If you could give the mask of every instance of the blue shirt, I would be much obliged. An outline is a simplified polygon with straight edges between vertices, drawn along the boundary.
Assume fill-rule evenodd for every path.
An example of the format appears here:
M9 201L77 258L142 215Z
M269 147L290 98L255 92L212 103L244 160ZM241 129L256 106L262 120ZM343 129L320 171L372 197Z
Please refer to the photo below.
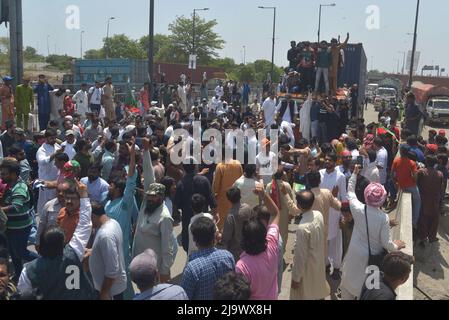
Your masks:
M88 177L81 178L81 182L87 186L89 198L93 201L100 203L102 202L104 193L108 192L109 186L109 184L103 179L99 177L98 178L98 179L92 182L90 182Z
M416 147L410 147L410 151L413 151L417 156L418 163L419 162L424 163L425 161L425 157L423 152L419 148L415 146Z
M319 102L313 102L311 107L310 114L310 119L313 123L313 121L318 121L319 119L320 109L321 107Z
M122 198L108 201L105 206L105 211L107 216L117 221L122 229L123 235L123 241L125 264L127 267L130 263L131 259L130 243L131 237L131 229L132 221L137 221L138 210L134 195L136 187L137 171L136 171L133 177L127 177L125 190Z
M189 300L183 288L179 286L170 284L160 284L156 286L137 295L135 297L133 300Z
M216 281L226 274L235 270L235 262L232 254L227 251L214 248L208 248L210 249L201 250L192 254L184 271L181 283L181 286L185 291L190 300L212 300L214 295L214 288Z
M37 95L38 112L41 114L44 113L50 113L51 109L50 99L50 95L49 92L54 90L55 89L51 86L52 85L39 83L34 89L34 91Z

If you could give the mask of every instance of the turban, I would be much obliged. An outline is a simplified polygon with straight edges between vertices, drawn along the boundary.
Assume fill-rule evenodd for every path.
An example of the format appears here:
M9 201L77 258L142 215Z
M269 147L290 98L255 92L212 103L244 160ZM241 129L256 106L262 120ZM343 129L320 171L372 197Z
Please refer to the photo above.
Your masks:
M63 174L64 178L72 179L76 178L79 173L81 169L80 165L77 161L73 160L72 160L64 164L63 170Z
M371 184L367 186L364 192L365 201L367 205L377 208L381 207L384 203L387 197L387 193L385 189L381 184L375 183L371 183Z

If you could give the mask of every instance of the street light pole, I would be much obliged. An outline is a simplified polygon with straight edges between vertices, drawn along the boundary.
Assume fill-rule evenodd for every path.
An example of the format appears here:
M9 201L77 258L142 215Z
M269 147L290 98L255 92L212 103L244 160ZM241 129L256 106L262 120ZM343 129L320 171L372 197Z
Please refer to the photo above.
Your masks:
M320 42L321 26L322 9L322 7L334 7L337 5L334 3L330 4L320 4L319 9L319 18L318 35L318 43Z
M196 53L196 36L195 32L196 32L195 28L196 18L196 12L199 11L207 11L210 9L208 8L204 8L200 9L194 9L193 12L193 34L192 51L192 55L195 55Z
M49 41L50 35L47 35L47 56L51 55L50 54L50 50Z
M153 89L154 73L154 0L150 0L149 19L149 37L148 58L148 78L151 85L150 89Z
M81 61L83 58L83 35L85 32L86 31L81 31L80 38L80 51L81 55L80 53Z
M109 57L109 33L110 25L110 21L116 19L115 17L110 17L108 20L107 26L107 30L106 45L106 59L110 58Z
M244 44L243 49L243 64L246 65L246 47Z
M274 11L273 24L273 28L272 47L272 57L271 76L271 81L274 81L274 63L275 49L275 45L276 27L276 12L277 8L275 7L268 7L260 6L257 8L264 9L271 9Z
M405 68L406 52L404 51L398 51L399 54L403 54L403 61L402 70L401 74L404 74L405 72Z
M408 86L410 89L412 86L413 79L414 63L415 55L416 51L417 37L417 33L419 16L420 0L417 0L417 5L416 12L415 23L414 36L412 53L411 57L410 70Z

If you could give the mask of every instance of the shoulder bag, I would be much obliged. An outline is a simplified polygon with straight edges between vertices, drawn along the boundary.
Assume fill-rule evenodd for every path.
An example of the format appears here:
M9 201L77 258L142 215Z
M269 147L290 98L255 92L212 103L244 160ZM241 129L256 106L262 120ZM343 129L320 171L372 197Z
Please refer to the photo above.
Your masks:
M367 207L365 204L365 213L366 225L368 244L369 258L368 262L368 266L377 266L382 272L383 266L383 261L385 257L388 253L384 248L382 252L382 253L375 255L372 254L370 246L370 240L368 223L367 212Z

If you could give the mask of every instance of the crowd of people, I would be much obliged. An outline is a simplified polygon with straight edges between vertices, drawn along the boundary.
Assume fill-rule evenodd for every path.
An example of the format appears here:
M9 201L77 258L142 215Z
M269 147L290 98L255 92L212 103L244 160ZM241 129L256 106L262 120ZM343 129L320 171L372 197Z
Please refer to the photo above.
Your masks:
M414 237L421 247L437 241L437 230L448 178L448 153L445 132L430 132L428 141L420 137L415 125L422 115L417 113L413 93L407 96L404 127L401 131L395 119L382 117L378 123L366 123L349 112L349 106L332 95L310 93L303 103L288 96L280 98L272 91L262 103L249 101L250 87L244 83L241 97L234 82L218 85L211 100L205 90L198 101L189 93L189 84L181 81L176 89L166 86L156 101L148 83L138 92L141 108L138 113L126 109L117 114L111 77L89 88L85 84L72 98L69 92L61 92L62 104L53 104L55 89L40 75L38 85L32 89L27 78L11 93L9 103L1 106L16 113L17 121L7 112L3 114L5 131L1 135L0 230L0 299L20 299L187 300L278 300L287 263L284 258L290 236L295 238L290 300L320 300L330 296L329 278L340 283L340 299L395 299L395 289L408 280L414 258L400 252L408 243L392 238L391 228L397 223L387 215L396 207L399 191L412 192ZM313 74L306 70L315 49L306 43L300 49L292 44L291 69L300 68L302 83L312 85ZM196 162L192 155L180 163L174 161L179 151L193 150L197 145L203 153L222 154L220 163ZM366 286L367 269L375 256L383 273L377 290ZM249 135L239 145L231 134L250 130L278 131L277 140ZM187 260L179 283L173 284L171 271L180 249L186 252ZM26 115L34 106L33 90L37 97L40 132L28 127ZM335 69L333 52L340 53L341 46L336 40L329 49L319 47L318 54L329 51L328 63ZM197 135L204 138L209 128L222 135L223 145L213 139L194 140ZM331 72L330 93L334 92L337 73ZM189 137L177 136L177 129L185 129ZM248 155L253 147L256 151L255 162ZM244 162L236 155L244 148ZM176 226L182 227L180 237L175 232ZM317 68L326 69L321 59ZM296 234L289 233L293 223Z

